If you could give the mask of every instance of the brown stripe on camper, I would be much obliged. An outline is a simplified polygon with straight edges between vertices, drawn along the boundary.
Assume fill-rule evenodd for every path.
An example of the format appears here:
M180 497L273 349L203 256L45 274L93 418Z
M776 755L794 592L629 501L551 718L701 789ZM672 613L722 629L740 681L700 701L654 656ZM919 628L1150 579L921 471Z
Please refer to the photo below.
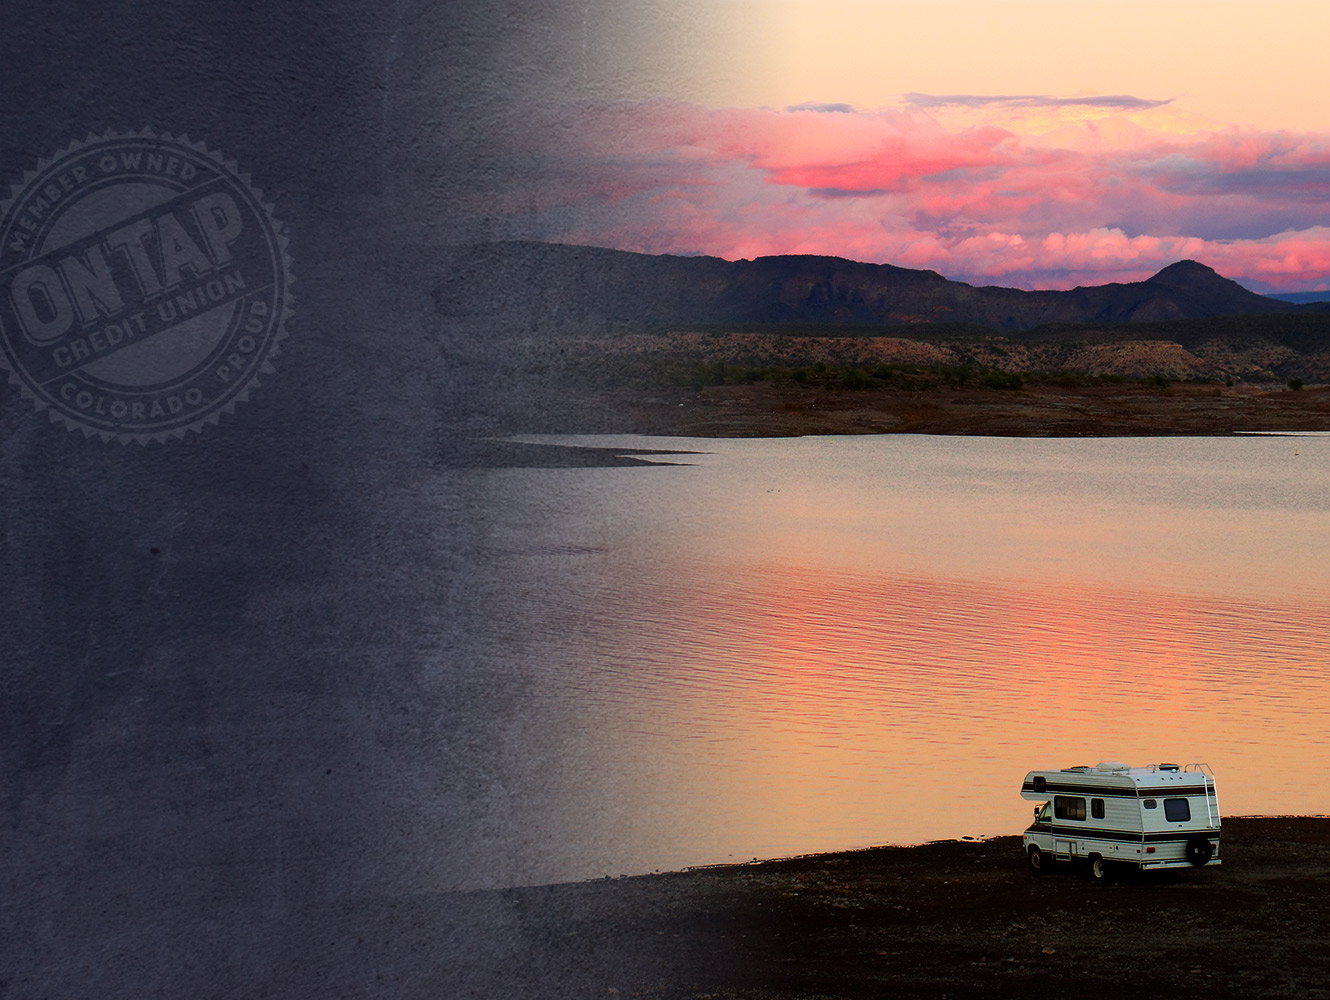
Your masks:
M1048 782L1045 789L1038 794L1067 793L1099 797L1122 797L1155 798L1196 796L1208 794L1214 797L1217 793L1214 785L1204 786L1152 786L1120 787L1074 784L1059 782ZM1022 788L1022 792L1036 792L1032 782L1026 782Z

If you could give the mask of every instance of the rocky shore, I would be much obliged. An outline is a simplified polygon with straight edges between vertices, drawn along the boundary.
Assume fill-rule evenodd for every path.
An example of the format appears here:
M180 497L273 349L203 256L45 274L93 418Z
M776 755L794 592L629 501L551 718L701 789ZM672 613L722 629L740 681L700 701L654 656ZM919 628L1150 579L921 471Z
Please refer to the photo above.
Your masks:
M510 890L486 897L517 929L511 949L469 984L485 996L709 998L715 1000L813 1000L817 998L1065 997L1130 998L1140 997L1330 997L1330 951L1324 943L1330 920L1330 818L1234 818L1224 823L1222 866L1128 876L1097 884L1076 868L1060 867L1044 877L1026 872L1019 838L940 842L565 885Z

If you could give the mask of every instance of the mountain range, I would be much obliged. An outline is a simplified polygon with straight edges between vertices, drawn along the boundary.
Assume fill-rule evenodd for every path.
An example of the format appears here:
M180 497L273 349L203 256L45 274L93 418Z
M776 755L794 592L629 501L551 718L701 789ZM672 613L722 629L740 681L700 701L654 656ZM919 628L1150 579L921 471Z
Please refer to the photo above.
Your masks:
M727 326L759 329L803 326L896 327L929 324L977 325L1004 332L1027 331L1052 324L1123 324L1281 313L1330 312L1330 303L1296 304L1256 294L1201 263L1182 259L1143 281L1079 287L1065 291L1033 291L952 281L933 271L853 261L833 256L788 255L733 261L707 256L651 255L594 247L528 242L502 242L455 248L433 293L438 313L458 321L475 320L506 330L594 333Z

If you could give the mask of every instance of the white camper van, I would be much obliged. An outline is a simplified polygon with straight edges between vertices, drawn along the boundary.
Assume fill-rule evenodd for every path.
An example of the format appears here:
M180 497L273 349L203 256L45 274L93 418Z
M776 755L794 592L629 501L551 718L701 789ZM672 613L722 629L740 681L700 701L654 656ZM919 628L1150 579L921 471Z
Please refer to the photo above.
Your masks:
M1137 767L1106 761L1097 765L1028 772L1023 783L1021 797L1043 803L1035 811L1035 822L1024 832L1023 841L1031 871L1044 873L1054 860L1087 862L1093 878L1102 879L1111 864L1129 865L1141 870L1219 865L1220 817L1213 774L1207 764L1161 764Z

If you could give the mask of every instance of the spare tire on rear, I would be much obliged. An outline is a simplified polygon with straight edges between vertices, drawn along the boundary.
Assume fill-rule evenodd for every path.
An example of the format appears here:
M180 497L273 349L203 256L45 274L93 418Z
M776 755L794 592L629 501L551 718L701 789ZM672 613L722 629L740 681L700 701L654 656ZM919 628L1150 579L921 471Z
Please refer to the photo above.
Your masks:
M1194 866L1203 866L1211 860L1214 852L1214 846L1208 838L1200 836L1195 836L1188 840L1185 851L1186 859Z

